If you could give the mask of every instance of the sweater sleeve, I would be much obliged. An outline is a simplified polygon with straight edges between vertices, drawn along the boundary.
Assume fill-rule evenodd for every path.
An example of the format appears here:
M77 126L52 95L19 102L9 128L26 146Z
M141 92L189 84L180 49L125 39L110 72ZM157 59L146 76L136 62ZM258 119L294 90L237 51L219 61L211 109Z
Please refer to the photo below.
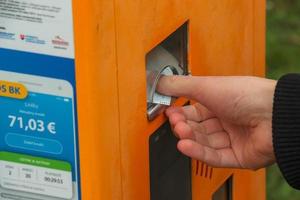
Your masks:
M300 189L300 74L287 74L279 79L275 90L273 108L273 118L272 122L273 136L273 144L277 163L283 175L289 184L296 189Z

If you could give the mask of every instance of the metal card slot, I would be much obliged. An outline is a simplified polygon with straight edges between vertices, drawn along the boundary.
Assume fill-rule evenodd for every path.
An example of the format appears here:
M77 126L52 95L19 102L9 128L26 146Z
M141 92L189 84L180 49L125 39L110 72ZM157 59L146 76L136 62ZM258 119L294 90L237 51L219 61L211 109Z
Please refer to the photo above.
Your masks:
M187 75L187 23L185 23L167 38L157 46L147 53L146 58L146 68L147 90L147 114L148 120L152 120L165 109L165 107L171 105L173 98L171 97L162 95L156 92L157 83L162 75Z

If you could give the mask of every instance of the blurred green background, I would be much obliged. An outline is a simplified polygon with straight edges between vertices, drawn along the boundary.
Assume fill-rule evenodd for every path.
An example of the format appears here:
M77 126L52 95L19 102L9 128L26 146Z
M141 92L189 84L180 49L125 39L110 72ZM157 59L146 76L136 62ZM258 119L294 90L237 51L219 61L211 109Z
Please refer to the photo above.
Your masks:
M270 78L277 79L282 75L290 72L294 72L300 73L300 0L268 0L267 3L267 70L267 76ZM273 165L267 169L267 200L295 200L300 199L300 191L294 190L286 183L278 169L277 165Z

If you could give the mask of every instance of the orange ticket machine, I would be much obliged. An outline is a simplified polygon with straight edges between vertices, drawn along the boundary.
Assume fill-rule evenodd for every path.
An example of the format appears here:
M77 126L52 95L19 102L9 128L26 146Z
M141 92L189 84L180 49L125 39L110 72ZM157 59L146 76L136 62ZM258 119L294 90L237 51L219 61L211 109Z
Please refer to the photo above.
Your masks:
M83 199L116 199L133 200L137 199L166 200L216 200L265 199L265 170L252 171L231 169L215 169L201 162L187 158L176 151L176 139L172 135L166 118L155 105L149 103L149 84L155 82L147 79L148 71L152 61L156 64L164 62L164 67L168 66L168 61L177 63L177 69L173 73L189 74L202 76L211 75L264 75L265 55L265 2L257 0L249 1L226 0L216 1L163 0L159 1L125 1L121 0L109 1L83 1L75 0L73 6L75 29L75 48L79 118L82 195ZM180 98L173 104L183 105L188 103L188 99ZM155 73L161 73L163 68L159 68ZM150 59L162 59L154 61Z
M49 200L62 199L85 200L265 200L265 170L251 171L245 170L212 168L203 162L191 159L179 153L176 148L177 138L173 135L168 121L163 112L168 104L181 106L191 103L188 99L182 98L174 99L160 95L155 92L157 82L160 76L176 74L202 76L217 75L249 75L264 76L265 59L265 2L257 0L246 1L232 0L211 1L207 0L169 0L151 1L147 0L135 1L115 0L111 1L99 0L46 0L42 1L30 0L6 0L0 7L0 96L1 118L4 112L8 114L0 122L0 198L9 199L27 198ZM19 87L22 94L15 96L4 91L5 87ZM10 90L14 94L18 90Z

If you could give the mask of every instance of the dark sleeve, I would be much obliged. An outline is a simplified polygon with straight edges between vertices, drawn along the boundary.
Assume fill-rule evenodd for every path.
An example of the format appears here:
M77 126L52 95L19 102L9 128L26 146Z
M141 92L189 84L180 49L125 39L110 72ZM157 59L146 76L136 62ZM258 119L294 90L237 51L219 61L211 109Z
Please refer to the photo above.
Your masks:
M274 97L272 126L273 130L273 144L277 163L283 175L289 184L296 189L300 189L300 74L287 74L279 79L275 91Z

